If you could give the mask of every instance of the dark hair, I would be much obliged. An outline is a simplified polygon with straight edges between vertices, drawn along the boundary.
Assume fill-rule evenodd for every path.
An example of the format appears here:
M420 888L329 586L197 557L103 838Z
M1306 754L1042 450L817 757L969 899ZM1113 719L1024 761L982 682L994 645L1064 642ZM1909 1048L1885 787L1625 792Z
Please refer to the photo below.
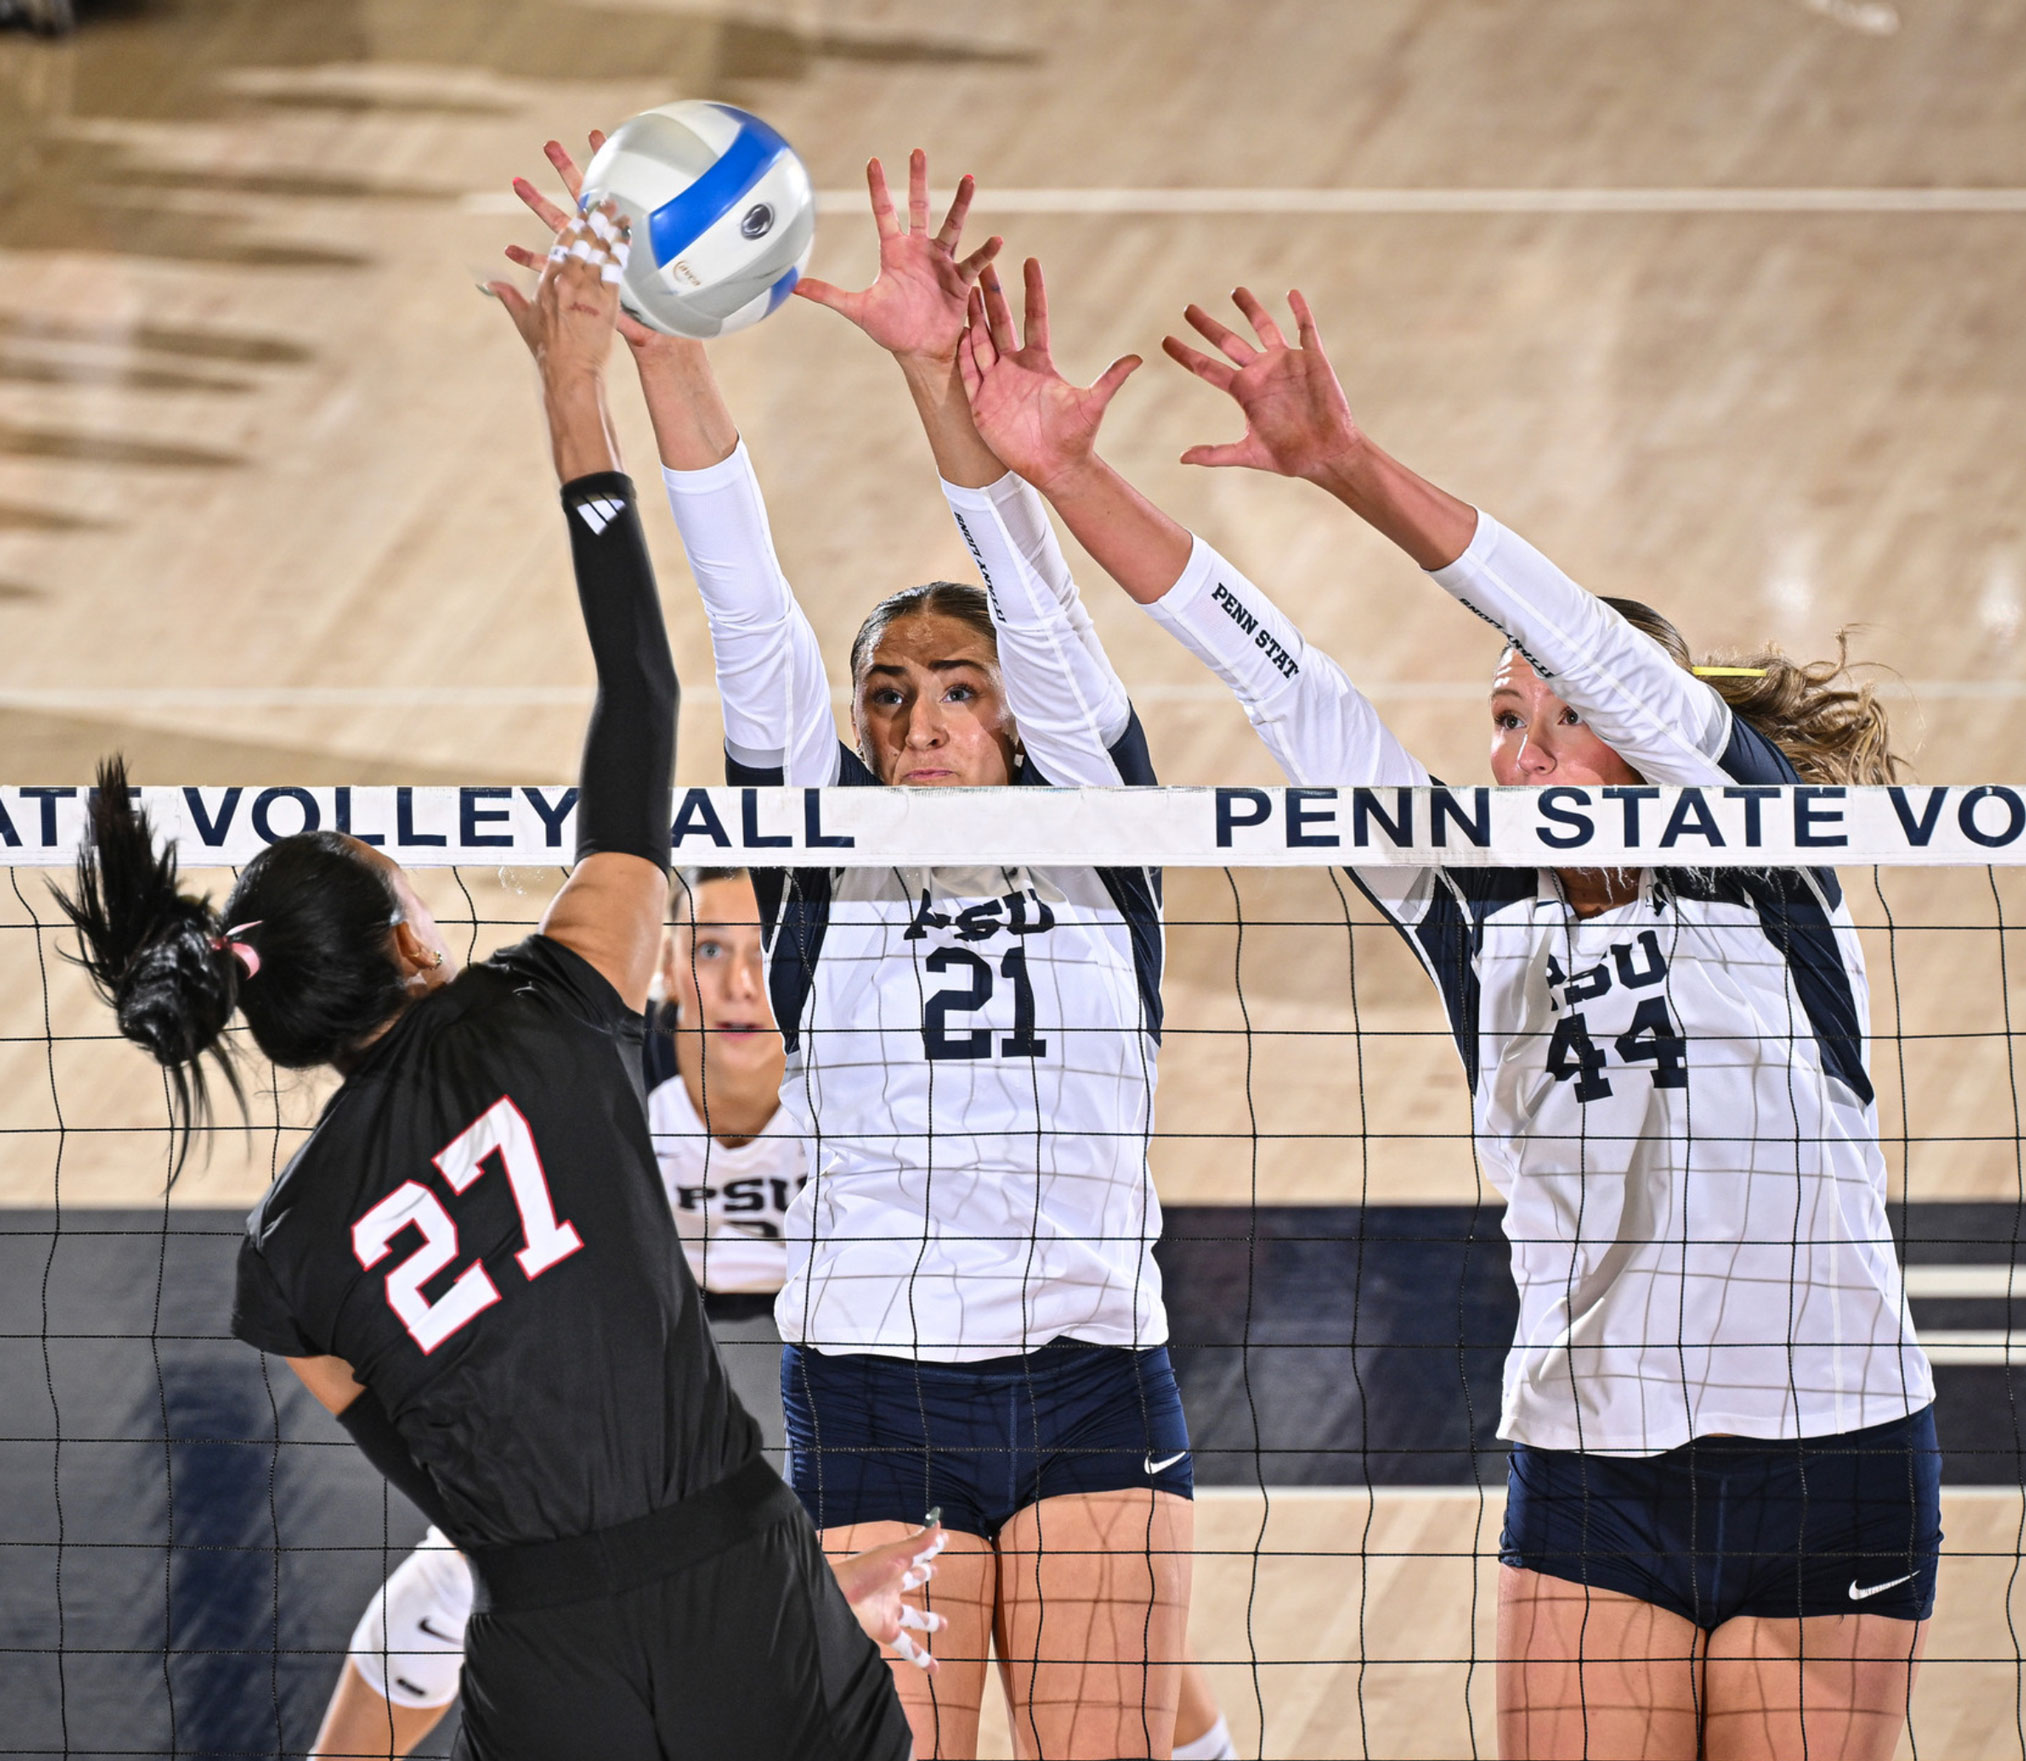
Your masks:
M893 624L917 616L944 615L962 622L986 639L996 657L998 639L985 592L975 585L939 580L900 590L876 604L859 629L850 649L850 670L854 693L859 685L881 639Z
M1770 644L1749 654L1711 656L1711 663L1751 669L1748 673L1706 679L1739 717L1779 748L1806 782L1833 784L1887 784L1898 780L1905 762L1892 749L1888 715L1870 685L1851 680L1848 629L1839 632L1836 659L1797 663ZM1666 616L1636 600L1608 597L1603 602L1660 645L1678 665L1691 671L1697 664L1684 637Z
M694 921L696 896L703 887L716 882L750 879L750 871L743 867L684 866L675 871L671 902L679 922Z
M237 1006L262 1052L278 1066L300 1069L338 1061L401 1008L408 997L389 937L398 900L386 877L334 832L317 832L281 839L248 863L220 915L207 900L180 892L176 852L157 847L152 822L132 798L122 757L102 762L85 843L78 854L74 897L55 889L58 903L80 936L79 962L114 1011L122 1034L147 1050L167 1071L178 1138L171 1175L182 1168L193 1127L208 1117L207 1054L243 1105L243 1092L223 1037ZM257 957L257 970L250 972L223 938L228 925Z

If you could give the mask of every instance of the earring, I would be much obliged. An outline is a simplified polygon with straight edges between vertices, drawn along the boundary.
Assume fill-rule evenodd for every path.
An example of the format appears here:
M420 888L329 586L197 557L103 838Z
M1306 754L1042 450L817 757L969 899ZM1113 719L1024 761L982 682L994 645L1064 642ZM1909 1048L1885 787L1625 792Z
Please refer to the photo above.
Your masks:
M431 965L432 971L440 968L444 960L444 954L441 950L437 950Z

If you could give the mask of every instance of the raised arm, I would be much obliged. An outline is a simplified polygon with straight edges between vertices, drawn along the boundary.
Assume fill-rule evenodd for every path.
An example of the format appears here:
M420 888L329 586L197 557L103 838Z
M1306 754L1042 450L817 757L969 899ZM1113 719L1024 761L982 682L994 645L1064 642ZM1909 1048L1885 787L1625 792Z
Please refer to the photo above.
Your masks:
M836 781L841 753L818 641L779 566L758 481L700 343L656 333L621 314L617 326L632 352L656 437L665 489L710 623L725 728L728 765L738 779L821 786ZM554 204L525 179L514 179L514 192L553 233L570 224L571 211ZM550 140L544 150L573 199L581 190L581 172L566 149ZM541 261L522 247L508 247L507 256L528 267ZM589 143L595 153L605 137L594 130Z
M975 429L957 362L971 289L981 283L997 291L991 264L1002 242L995 236L966 258L957 255L976 184L964 176L940 228L932 234L926 155L911 154L907 215L897 213L878 159L866 168L871 208L879 240L880 266L872 285L856 292L811 279L798 284L797 293L837 311L893 356L910 390L956 523L988 590L1006 694L1025 749L1042 776L1059 785L1152 781L1140 742L1124 743L1133 715L1124 689L1101 646L1039 496L992 452Z
M1105 407L1139 362L1135 356L1116 362L1092 388L1077 388L1062 378L1050 355L1045 281L1032 259L1025 266L1027 312L1024 340L995 285L974 298L963 366L974 415L989 445L1035 483L1070 528L1115 579L1230 687L1289 779L1302 784L1420 784L1428 773L1399 743L1333 660L1308 645L1293 621L1220 555L1154 506L1096 454L1095 440Z
M1255 333L1249 341L1195 305L1186 310L1189 323L1221 352L1218 359L1170 337L1163 345L1173 358L1239 403L1248 424L1240 441L1189 449L1183 461L1208 466L1241 466L1302 478L1325 489L1411 556L1459 603L1500 630L1562 698L1631 766L1653 783L1707 784L1722 780L1716 764L1730 737L1730 711L1713 689L1677 665L1659 646L1499 523L1428 482L1377 447L1354 419L1305 298L1290 294L1299 343L1291 347L1266 307L1242 287L1233 296Z
M631 1009L642 1010L659 951L667 882L678 685L629 479L620 472L603 397L603 368L618 311L618 282L626 248L624 223L608 211L575 220L557 237L532 300L504 281L492 284L536 362L571 542L579 599L597 671L598 693L586 734L579 781L577 864L543 919L541 930L598 968Z

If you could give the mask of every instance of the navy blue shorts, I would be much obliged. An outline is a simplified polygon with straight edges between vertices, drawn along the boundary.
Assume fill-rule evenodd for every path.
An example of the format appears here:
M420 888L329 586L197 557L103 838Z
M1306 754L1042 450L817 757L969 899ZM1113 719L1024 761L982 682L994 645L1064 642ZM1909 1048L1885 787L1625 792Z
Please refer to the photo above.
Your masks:
M1932 1612L1939 1547L1939 1454L1930 1406L1896 1421L1847 1433L1798 1440L1707 1438L1656 1456L1630 1458L1516 1446L1511 1456L1501 1558L1505 1564L1629 1595L1669 1610L1709 1632L1735 1617L1792 1618L1863 1612L1919 1621Z
M916 1523L937 1507L947 1529L992 1539L1017 1511L1049 1497L1147 1487L1193 1497L1193 1473L1179 1392L1165 1347L1139 1351L1061 1339L1035 1352L967 1363L926 1362L866 1354L831 1355L787 1346L781 1377L789 1446L789 1480L819 1530L884 1519Z

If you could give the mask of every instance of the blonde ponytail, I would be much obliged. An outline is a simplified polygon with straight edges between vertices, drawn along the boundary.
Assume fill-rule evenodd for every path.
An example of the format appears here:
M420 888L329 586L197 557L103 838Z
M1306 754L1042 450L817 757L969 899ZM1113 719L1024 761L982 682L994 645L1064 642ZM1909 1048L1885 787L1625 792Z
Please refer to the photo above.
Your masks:
M1887 712L1872 686L1850 676L1849 629L1838 632L1836 659L1803 663L1792 660L1772 644L1750 653L1709 656L1708 665L1716 671L1705 679L1741 719L1781 750L1805 782L1823 784L1883 784L1898 781L1907 766L1893 750ZM1632 625L1657 641L1682 668L1694 670L1696 664L1684 638L1669 620L1641 602L1613 598L1605 601Z

